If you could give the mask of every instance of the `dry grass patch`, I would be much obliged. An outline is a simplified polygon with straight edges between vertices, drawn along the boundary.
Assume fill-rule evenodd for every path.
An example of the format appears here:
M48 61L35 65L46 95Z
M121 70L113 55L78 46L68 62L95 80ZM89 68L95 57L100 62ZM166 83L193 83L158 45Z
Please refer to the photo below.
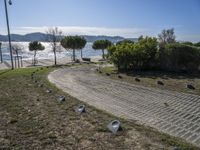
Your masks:
M86 113L80 115L74 112L75 107L83 103L78 100L59 90L50 84L46 79L47 74L55 68L45 68L39 69L23 69L11 71L8 70L4 71L0 71L0 149L46 149L50 150L61 149L70 149L74 150L83 149L106 149L124 149L145 150L168 149L174 146L179 146L185 149L199 149L182 141L160 133L132 122L121 119L123 130L115 135L111 133L107 130L106 125L116 117L103 112L85 104L86 106ZM57 100L57 95L63 95L66 97L66 101L61 103ZM40 83L35 83L31 78L32 72L36 72L35 74L36 80ZM53 93L46 93L46 88L51 88ZM44 85L42 88L37 85L42 82Z
M187 93L200 95L200 79L199 75L195 74L186 74L180 73L182 74L172 73L163 72L153 71L136 72L122 73L118 73L116 68L114 67L103 67L99 70L101 71L103 75L108 76L106 75L107 73L111 74L111 78L139 85L143 85L149 87L153 87L157 88L162 89L173 91L183 92ZM187 88L187 84L190 84L194 86L196 90L192 90ZM161 81L165 85L161 85L156 82ZM138 78L141 81L137 81Z

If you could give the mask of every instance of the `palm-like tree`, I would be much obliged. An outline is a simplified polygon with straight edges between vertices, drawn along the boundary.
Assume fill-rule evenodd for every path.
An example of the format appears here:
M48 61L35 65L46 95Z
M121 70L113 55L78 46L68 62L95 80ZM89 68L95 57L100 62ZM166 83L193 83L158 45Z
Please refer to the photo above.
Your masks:
M61 40L61 45L67 50L73 50L73 61L75 61L75 56L76 58L75 51L78 50L82 50L85 46L87 42L86 41L84 37L78 36L67 36ZM81 56L82 58L82 53Z
M98 40L94 42L92 47L93 47L94 50L102 50L102 55L103 59L105 59L105 55L104 50L108 48L108 47L112 45L112 44L113 43L108 40Z

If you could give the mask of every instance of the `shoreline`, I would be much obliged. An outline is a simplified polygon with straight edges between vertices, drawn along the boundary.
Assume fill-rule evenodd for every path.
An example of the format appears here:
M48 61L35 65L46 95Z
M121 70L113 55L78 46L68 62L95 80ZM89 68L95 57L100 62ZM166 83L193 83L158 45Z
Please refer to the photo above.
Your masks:
M30 58L28 59L22 59L22 63L23 63L21 68L34 67L43 66L50 66L54 65L54 59L38 59L38 64L37 62L36 66L33 66L32 63L32 59ZM66 56L62 58L57 58L57 65L64 65L68 63L71 63L72 61L70 56ZM8 69L11 68L11 64L10 60L6 60L2 63L0 63L0 70ZM98 62L101 58L102 60L102 56L94 56L90 57L87 58L91 58L91 61L94 62ZM15 61L14 62L13 60L14 66L18 66L18 64L15 65ZM78 57L79 61L80 60L82 59Z

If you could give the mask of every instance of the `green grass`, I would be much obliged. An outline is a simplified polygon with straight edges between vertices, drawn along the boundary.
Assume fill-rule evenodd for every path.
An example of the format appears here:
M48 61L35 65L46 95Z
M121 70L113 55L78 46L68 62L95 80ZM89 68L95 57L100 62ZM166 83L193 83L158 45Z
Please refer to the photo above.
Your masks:
M81 115L74 112L75 107L83 103L58 89L55 86L48 82L47 77L48 73L63 66L58 67L51 67L35 68L12 70L6 70L0 71L0 149L148 149L168 149L174 146L180 147L186 150L196 150L198 148L179 139L158 132L151 128L139 125L135 122L128 121L120 118L116 118L116 117L86 104L86 113ZM106 127L109 122L114 119L120 119L123 130L115 135L109 132ZM39 83L43 83L44 87L40 87L31 78L32 72L36 72L36 79ZM57 95L65 95L66 101L62 103L57 101ZM51 88L54 91L50 94L45 92L47 88Z

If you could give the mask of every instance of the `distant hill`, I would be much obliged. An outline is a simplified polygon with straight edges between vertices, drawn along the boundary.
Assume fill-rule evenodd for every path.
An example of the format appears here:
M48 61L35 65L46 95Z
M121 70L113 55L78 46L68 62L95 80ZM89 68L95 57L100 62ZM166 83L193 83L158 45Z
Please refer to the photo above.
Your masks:
M38 41L45 42L46 40L46 34L42 33L32 33L24 35L15 34L11 34L11 40L17 42L23 42ZM97 40L101 40L106 39L112 41L114 43L115 43L119 41L124 40L125 38L118 36L95 36L83 35L87 41L88 42L93 42ZM7 35L0 35L0 41L4 42L8 41L8 39ZM136 38L131 38L131 40L135 41L138 39Z

